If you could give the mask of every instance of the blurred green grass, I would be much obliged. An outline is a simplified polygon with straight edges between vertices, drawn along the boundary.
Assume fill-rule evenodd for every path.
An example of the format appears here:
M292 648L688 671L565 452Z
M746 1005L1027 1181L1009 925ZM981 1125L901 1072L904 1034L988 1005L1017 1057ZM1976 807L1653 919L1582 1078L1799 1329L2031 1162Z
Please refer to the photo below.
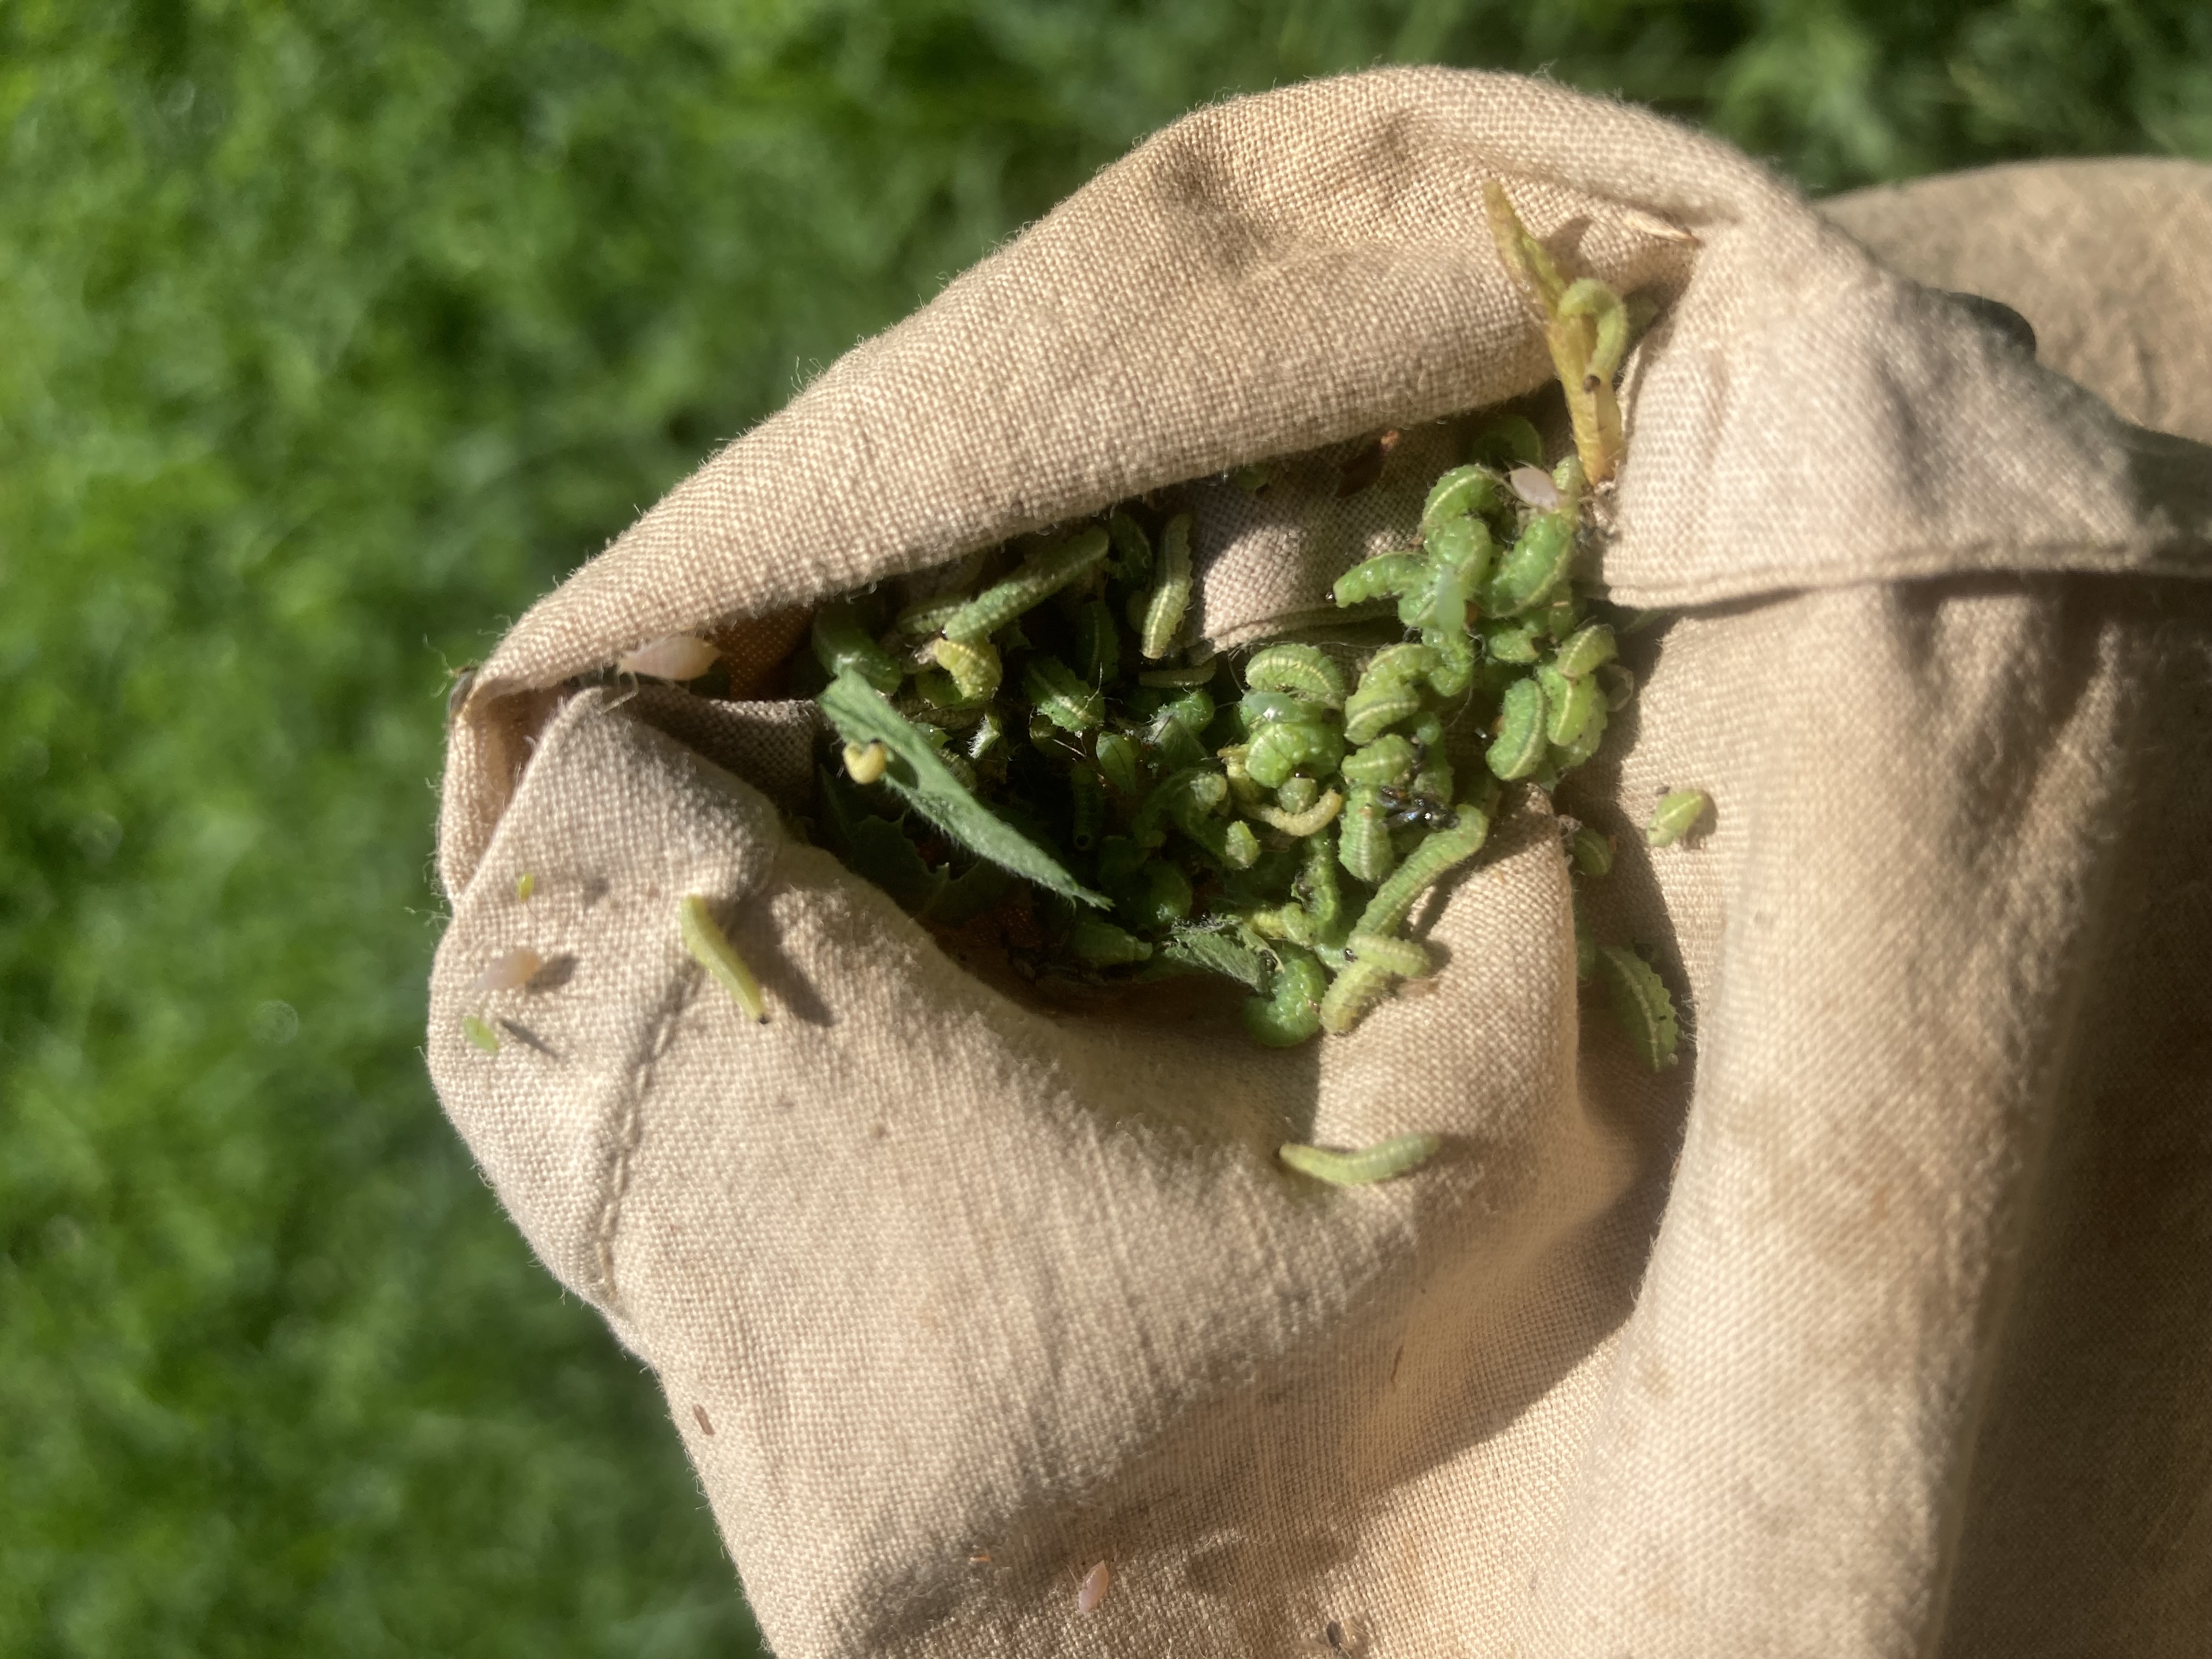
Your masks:
M1389 60L1535 69L1705 122L1820 191L2015 156L2136 150L2212 156L2212 15L2191 0L1853 7L1834 0L1565 0L1543 6L1443 0L836 3L835 0L101 3L15 0L0 19L0 1650L13 1655L734 1655L752 1650L751 1626L652 1380L534 1265L440 1117L418 1057L425 973L441 916L428 865L446 675L707 453L1157 125L1215 96Z

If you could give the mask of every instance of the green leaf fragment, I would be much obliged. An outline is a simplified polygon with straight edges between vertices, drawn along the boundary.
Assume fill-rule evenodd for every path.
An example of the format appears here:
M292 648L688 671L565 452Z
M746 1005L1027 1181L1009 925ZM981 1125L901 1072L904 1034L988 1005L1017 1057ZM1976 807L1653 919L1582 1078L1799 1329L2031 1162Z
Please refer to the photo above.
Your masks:
M896 691L904 678L904 670L870 636L862 623L856 607L850 601L834 601L817 609L811 624L811 647L815 658L831 678L848 671L855 672L873 688L887 695Z
M1048 891L1103 909L1109 901L1079 883L1054 858L992 812L952 774L933 744L860 677L849 672L838 676L817 700L842 737L848 743L883 742L891 757L882 783L967 850Z
M1270 972L1267 959L1227 929L1178 928L1162 947L1161 955L1195 970L1213 974L1237 981L1257 992L1268 983Z
M1655 1074L1675 1063L1679 1040L1679 1023L1672 997L1656 970L1632 950L1620 945L1601 945L1596 948L1597 969L1607 987L1613 1013L1638 1057Z

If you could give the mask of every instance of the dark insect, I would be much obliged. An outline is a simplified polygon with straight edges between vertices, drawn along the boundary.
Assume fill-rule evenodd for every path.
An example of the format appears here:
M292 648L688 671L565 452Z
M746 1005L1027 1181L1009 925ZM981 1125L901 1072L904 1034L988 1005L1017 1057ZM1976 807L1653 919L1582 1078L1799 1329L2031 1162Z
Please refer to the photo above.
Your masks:
M1431 829L1451 829L1458 823L1457 813L1446 802L1395 786L1379 786L1376 793L1388 814L1387 823L1394 829L1417 823Z

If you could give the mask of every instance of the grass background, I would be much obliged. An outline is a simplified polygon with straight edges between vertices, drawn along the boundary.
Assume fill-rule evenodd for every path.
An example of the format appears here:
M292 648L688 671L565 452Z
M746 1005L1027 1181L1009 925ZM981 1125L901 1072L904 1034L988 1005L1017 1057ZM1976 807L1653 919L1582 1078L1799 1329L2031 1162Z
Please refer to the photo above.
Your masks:
M0 1651L19 1656L745 1655L757 1639L653 1382L532 1261L441 1118L416 1051L441 903L428 869L446 675L708 453L1148 131L1206 99L1387 60L1534 69L1699 119L1822 191L2009 157L2134 150L2212 157L2212 18L2197 0L1927 0L1883 9L1825 0L0 0Z

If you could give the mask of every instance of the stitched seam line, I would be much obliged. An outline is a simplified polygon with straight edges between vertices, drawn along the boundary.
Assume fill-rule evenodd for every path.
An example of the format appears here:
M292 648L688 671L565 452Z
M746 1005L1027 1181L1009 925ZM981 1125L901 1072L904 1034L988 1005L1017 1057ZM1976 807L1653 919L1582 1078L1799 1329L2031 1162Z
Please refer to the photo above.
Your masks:
M690 1000L700 974L696 969L683 976L653 1018L644 1060L633 1068L610 1163L606 1189L594 1238L594 1259L599 1293L609 1312L628 1318L615 1282L614 1244L630 1178L633 1156L641 1139L643 1106L658 1060L667 1051L678 1017Z

